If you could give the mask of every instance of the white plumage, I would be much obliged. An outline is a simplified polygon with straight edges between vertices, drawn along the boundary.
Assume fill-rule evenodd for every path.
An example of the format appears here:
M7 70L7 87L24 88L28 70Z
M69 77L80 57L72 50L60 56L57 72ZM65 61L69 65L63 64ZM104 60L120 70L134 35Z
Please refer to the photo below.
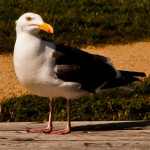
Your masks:
M70 124L70 103L69 99L81 97L89 92L95 93L99 89L119 87L138 80L135 76L145 76L145 74L136 72L120 71L114 68L109 59L103 56L95 55L82 51L78 49L45 41L40 38L39 31L44 30L49 33L53 33L53 29L52 26L44 22L42 18L38 15L33 13L26 13L19 18L16 22L16 30L17 36L15 45L14 50L14 66L17 77L20 82L28 89L34 93L38 95L46 97L50 97L50 113L48 126L46 129L34 130L29 130L29 132L35 132L56 133L65 134L70 132L71 125ZM67 98L67 102L68 122L67 126L64 130L56 131L52 131L52 124L54 103L52 98L62 96Z
M29 13L22 15L19 19L18 18L16 29L17 33L17 37L15 45L14 54L14 65L16 74L19 80L23 85L34 93L41 96L52 97L57 97L61 96L69 98L77 98L87 93L85 90L80 90L81 85L79 83L71 82L66 82L60 79L56 76L55 72L57 72L56 66L54 58L52 58L52 54L54 53L55 45L55 44L41 40L41 39L38 33L40 32L39 28L34 24L43 24L44 22L40 16L35 14ZM26 17L30 16L35 19L28 21L24 18L28 18ZM24 28L19 29L23 25Z

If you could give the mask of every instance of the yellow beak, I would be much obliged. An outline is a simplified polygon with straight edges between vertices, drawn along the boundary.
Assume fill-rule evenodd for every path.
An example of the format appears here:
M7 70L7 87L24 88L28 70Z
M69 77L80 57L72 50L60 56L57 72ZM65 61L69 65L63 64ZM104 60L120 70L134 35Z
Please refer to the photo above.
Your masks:
M36 24L36 26L40 29L45 31L49 33L53 33L53 29L51 25L44 22L43 24Z

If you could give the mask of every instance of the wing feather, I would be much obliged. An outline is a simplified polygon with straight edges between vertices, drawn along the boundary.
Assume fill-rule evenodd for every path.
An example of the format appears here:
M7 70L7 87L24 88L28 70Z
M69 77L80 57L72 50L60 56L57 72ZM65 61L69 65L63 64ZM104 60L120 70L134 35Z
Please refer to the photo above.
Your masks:
M94 92L99 86L103 84L107 81L112 79L112 78L116 77L116 71L111 64L108 58L103 56L91 54L83 51L79 49L73 48L67 46L61 45L56 45L56 50L53 54L57 68L56 74L58 78L67 82L79 82L82 86L80 87L87 90L90 92Z

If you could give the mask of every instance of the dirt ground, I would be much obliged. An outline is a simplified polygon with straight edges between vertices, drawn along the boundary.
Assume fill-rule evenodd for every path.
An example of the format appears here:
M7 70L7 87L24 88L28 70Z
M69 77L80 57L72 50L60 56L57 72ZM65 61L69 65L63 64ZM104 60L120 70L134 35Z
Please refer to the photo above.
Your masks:
M141 71L147 73L149 76L150 72L150 42L141 42L137 43L124 45L114 45L116 46L110 45L109 46L94 48L96 47L89 47L85 49L82 50L84 50L91 53L103 55L109 57L116 68L119 69L133 71ZM16 78L13 66L13 56L11 55L0 55L0 101L5 100L3 99L9 98L15 96L20 96L29 93L31 93L25 89L18 81Z

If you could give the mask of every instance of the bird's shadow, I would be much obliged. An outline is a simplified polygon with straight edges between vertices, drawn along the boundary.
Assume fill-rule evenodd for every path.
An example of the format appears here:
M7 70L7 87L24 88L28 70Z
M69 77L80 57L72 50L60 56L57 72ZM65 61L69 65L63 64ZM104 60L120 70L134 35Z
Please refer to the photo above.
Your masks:
M150 127L147 126L149 126L150 126L150 121L131 121L127 122L116 122L112 123L114 122L100 124L88 125L74 126L70 129L73 131L104 131L119 130L142 130L146 128L147 127L150 129Z

